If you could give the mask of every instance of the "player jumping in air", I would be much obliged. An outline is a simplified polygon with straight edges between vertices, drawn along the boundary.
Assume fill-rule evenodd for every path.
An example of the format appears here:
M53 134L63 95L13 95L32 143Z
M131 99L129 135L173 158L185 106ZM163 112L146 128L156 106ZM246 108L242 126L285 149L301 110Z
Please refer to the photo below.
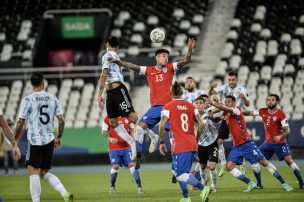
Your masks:
M225 106L217 103L215 103L211 100L208 101L211 105L223 111L226 122L233 140L233 146L229 155L227 159L227 163L226 168L233 176L244 182L248 185L244 192L249 192L256 188L257 184L249 179L244 175L234 166L238 163L244 158L249 161L251 165L255 165L259 163L265 167L271 174L279 180L283 188L287 191L291 191L293 190L283 179L277 170L275 166L268 161L264 156L260 150L256 145L247 131L246 124L244 116L239 107L236 107L236 98L231 95L227 95L225 101Z
M285 114L282 110L277 107L280 101L280 97L275 94L270 94L267 99L267 108L260 108L259 110L251 111L245 111L243 115L248 115L261 116L263 121L265 130L266 138L264 143L259 147L261 151L267 160L271 159L272 156L275 152L281 162L284 159L287 164L293 171L295 175L298 180L300 189L303 189L303 181L300 170L297 164L293 161L289 147L286 138L290 134L290 130L289 126L288 121ZM258 186L263 187L261 182L260 171L259 167L253 168L254 173L258 181Z
M110 193L112 194L116 192L115 187L116 180L118 173L119 167L126 166L128 167L138 187L138 192L139 194L143 194L143 189L141 183L140 175L138 170L135 170L135 164L133 160L131 158L131 152L130 145L120 137L117 133L113 128L109 127L109 118L105 117L103 122L102 129L102 133L104 137L106 137L109 143L109 155L112 166L111 171L111 182ZM119 124L123 126L129 133L134 134L134 125L125 117L120 117L119 119L118 117Z
M190 184L197 187L201 190L201 195L202 201L207 201L210 190L209 186L205 186L201 183L193 176L189 175L193 161L195 155L197 151L197 142L194 129L194 123L196 119L198 126L198 134L201 134L203 127L201 120L199 116L198 111L193 105L186 101L181 99L182 93L183 95L182 88L176 81L171 89L171 93L173 100L168 103L163 107L161 120L159 132L160 136L160 144L159 149L161 154L164 155L167 150L164 143L165 133L165 124L169 121L173 138L171 151L173 152L173 162L175 173L181 189L183 193L183 198L179 201L184 202L191 202L188 189L187 184Z

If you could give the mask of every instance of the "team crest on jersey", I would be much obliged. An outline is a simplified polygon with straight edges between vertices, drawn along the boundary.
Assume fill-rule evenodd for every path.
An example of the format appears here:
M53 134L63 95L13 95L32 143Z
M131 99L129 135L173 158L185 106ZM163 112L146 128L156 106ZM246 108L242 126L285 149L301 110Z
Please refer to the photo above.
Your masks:
M277 117L275 115L273 118L273 121L276 121L277 119Z
M166 73L168 72L168 69L167 68L163 68L163 72Z

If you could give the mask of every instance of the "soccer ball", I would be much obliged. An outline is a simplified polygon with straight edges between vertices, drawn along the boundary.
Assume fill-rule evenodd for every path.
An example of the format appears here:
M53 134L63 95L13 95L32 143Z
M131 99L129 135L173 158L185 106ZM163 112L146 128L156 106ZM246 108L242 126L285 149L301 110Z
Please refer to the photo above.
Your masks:
M152 30L150 34L150 38L153 43L160 43L164 41L165 37L165 32L162 30L158 28L156 28Z

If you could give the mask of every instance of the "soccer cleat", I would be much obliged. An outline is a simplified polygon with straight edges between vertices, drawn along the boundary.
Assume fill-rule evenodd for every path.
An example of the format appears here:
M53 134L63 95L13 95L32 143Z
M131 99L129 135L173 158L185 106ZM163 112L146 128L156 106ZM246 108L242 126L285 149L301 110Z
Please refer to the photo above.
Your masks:
M244 165L240 165L240 170L243 175L245 175L246 171L246 166Z
M218 176L221 177L224 175L226 167L226 165L222 165L219 172Z
M202 190L200 195L202 199L202 202L204 202L208 201L208 197L210 192L210 187L209 186L205 186L203 190Z
M245 192L250 192L254 189L257 188L257 184L255 182L251 181L252 182L249 182L246 189L242 191Z
M257 189L263 189L263 185L259 184L257 184Z
M110 189L109 193L111 194L115 194L116 192L116 191L115 187L110 187Z
M139 187L138 190L138 194L144 194L143 188L141 187Z
M177 183L177 179L175 175L172 175L172 183Z
M152 138L151 137L151 141L149 149L149 153L153 153L156 149L158 145L159 137L160 136L156 135Z
M64 197L64 201L67 202L73 202L73 194L69 192L68 191Z
M288 192L290 192L294 189L286 183L285 183L283 184L282 185L283 189L287 191Z
M211 185L211 190L214 194L215 193L217 192L217 189L215 185Z
M179 201L182 202L191 202L191 198L189 197L187 198L183 198Z

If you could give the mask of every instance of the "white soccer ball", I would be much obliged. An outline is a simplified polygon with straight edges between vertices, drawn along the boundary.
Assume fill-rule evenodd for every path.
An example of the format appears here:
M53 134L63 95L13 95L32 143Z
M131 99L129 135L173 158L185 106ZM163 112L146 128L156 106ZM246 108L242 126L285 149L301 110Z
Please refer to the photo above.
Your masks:
M164 41L165 37L165 32L162 30L158 28L156 28L152 30L150 34L150 38L153 43L160 43Z

